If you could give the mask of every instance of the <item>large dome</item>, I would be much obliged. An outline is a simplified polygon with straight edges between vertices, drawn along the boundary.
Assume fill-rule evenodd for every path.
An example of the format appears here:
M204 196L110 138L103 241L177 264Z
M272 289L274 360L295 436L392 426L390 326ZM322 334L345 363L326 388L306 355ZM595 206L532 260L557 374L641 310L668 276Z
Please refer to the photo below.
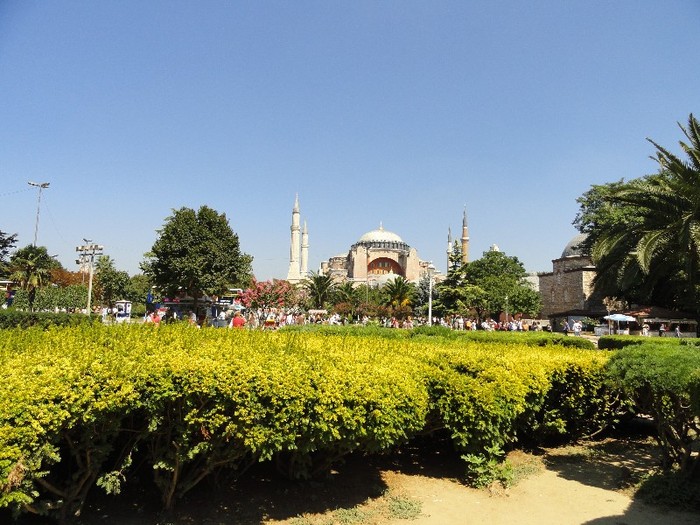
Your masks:
M380 223L380 227L378 229L372 230L366 233L359 239L358 243L392 242L397 243L404 243L400 236L390 231L384 230L383 226Z
M580 246L583 241L587 238L587 234L578 234L567 244L562 253L561 258L570 257L580 256L585 255L582 250Z

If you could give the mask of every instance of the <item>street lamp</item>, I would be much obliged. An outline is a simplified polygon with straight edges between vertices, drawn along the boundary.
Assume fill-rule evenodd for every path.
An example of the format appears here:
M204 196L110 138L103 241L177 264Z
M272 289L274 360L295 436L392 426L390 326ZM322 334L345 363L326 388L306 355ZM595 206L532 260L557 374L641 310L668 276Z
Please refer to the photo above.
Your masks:
M90 239L83 239L86 244L76 247L76 251L81 253L80 261L85 261L89 259L89 282L87 298L87 314L90 315L91 311L91 300L94 265L94 259L96 255L101 255L104 247L101 245L94 244Z
M432 327L432 300L433 278L433 273L436 269L431 261L427 267L428 276L429 280L429 286L428 309L428 325Z
M50 183L48 182L38 183L30 181L28 183L30 186L37 187L39 191L38 192L37 210L35 226L34 241L33 245L36 247L37 242L39 219L40 206L41 194L42 190L48 188Z

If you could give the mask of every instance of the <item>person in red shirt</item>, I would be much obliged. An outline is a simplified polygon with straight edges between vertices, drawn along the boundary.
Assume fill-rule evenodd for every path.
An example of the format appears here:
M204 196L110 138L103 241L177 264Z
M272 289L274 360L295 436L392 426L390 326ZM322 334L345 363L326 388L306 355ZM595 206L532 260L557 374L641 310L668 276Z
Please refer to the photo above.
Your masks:
M241 314L239 313L241 312L236 312L234 316L231 321L231 327L236 328L243 328L244 324L245 324L245 320Z

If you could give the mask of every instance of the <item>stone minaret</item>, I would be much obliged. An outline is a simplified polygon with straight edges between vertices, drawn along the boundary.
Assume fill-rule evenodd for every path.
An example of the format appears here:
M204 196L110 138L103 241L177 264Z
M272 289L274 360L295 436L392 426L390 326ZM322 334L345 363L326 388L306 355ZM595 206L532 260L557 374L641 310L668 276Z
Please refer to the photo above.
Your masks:
M466 206L463 213L462 234L461 242L462 244L462 264L466 264L469 260L469 238L467 221L466 210Z
M451 229L452 228L448 227L447 249L447 265L446 274L449 273L451 266L451 258L453 246L452 248L452 240Z
M304 221L301 240L301 278L303 279L307 278L308 274L308 233L306 221Z
M290 228L291 232L290 251L290 260L287 280L293 283L299 282L301 280L300 267L300 217L298 193L295 198L295 202L292 214L292 223Z

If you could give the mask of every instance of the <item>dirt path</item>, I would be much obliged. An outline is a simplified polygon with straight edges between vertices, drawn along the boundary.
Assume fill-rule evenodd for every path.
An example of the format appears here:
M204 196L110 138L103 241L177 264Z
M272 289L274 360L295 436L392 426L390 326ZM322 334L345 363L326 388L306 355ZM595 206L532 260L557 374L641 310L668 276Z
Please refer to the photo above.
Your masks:
M459 456L446 447L426 446L411 448L387 457L351 457L322 481L293 482L281 479L271 464L261 465L240 483L220 481L214 486L203 486L180 503L173 515L161 516L157 492L133 488L118 498L95 495L76 523L80 525L464 525L658 525L697 525L700 521L700 512L671 511L644 504L634 496L633 488L643 474L656 463L655 448L649 441L608 440L575 447L567 447L540 451L536 454L515 452L508 456L514 472L514 483L510 488L472 489L459 482L465 470ZM17 523L34 525L45 521L27 520Z
M390 474L389 485L400 485L404 492L422 503L421 515L410 522L416 525L573 525L587 524L610 525L647 525L658 524L697 525L700 521L700 514L665 511L636 502L627 495L562 477L559 473L546 470L531 476L514 487L502 493L492 493L472 490L450 481ZM392 525L407 524L405 520L393 519L385 522Z
M419 466L414 462L398 462L399 469L388 468L381 470L381 477L387 488L383 497L358 506L354 515L327 512L284 520L272 520L266 523L297 525L320 525L350 523L397 525L412 523L416 525L594 525L697 525L700 521L700 513L673 511L645 504L635 499L633 486L656 462L654 446L647 442L624 442L611 440L594 444L554 449L538 456L517 452L508 457L514 466L515 484L506 490L497 484L490 489L479 490L467 487L451 476L456 472L455 465L448 464L455 458L421 458L430 467ZM419 511L408 517L395 517L387 508L387 500L415 502Z

